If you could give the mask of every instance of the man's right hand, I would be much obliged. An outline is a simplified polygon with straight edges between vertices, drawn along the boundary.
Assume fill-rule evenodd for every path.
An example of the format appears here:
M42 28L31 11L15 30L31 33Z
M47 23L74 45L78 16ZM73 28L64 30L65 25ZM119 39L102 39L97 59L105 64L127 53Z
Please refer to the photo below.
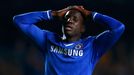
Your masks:
M69 6L66 8L56 11L52 11L52 16L59 18L61 21L68 10L69 11L71 9L75 9L81 11L85 16L86 17L91 14L91 11L89 11L83 8L85 7L81 6L78 6L74 5L76 6Z
M80 6L67 6L69 7L56 11L52 11L52 16L57 17L60 19L64 19L63 18L67 11L71 10L69 9L73 9L80 10L77 8L80 8Z
M71 8L68 7L57 11L52 11L52 16L54 17L58 17L56 18L62 19L67 11Z

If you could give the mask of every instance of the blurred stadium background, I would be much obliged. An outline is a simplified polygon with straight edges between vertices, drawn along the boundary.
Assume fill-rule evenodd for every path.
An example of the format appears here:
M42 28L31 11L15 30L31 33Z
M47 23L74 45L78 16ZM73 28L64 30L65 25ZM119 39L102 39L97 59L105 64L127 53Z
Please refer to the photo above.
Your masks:
M61 9L69 5L82 5L88 9L94 11L100 12L107 15L111 16L119 20L125 24L126 28L125 32L121 38L116 45L114 45L110 51L104 55L98 63L94 71L93 75L134 75L134 39L133 41L134 35L133 21L134 15L133 17L134 11L134 1L132 0L1 0L0 3L0 75L43 75L43 57L38 48L29 38L25 36L19 31L17 29L13 24L12 19L13 16L19 14L32 11L42 11L52 9L56 10Z

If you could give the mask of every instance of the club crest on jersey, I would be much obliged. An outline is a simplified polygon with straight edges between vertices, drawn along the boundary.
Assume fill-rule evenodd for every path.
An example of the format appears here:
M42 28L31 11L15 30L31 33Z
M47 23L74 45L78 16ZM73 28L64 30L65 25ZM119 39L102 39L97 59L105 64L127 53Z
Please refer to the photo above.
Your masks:
M75 49L81 49L83 46L83 44L77 44L75 47Z

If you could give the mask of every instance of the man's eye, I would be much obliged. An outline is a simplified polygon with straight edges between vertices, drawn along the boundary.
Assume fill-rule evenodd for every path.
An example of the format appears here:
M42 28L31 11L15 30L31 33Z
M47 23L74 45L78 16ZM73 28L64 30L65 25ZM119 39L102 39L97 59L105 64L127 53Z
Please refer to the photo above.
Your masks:
M73 18L76 23L78 20L78 19L79 18L75 17Z

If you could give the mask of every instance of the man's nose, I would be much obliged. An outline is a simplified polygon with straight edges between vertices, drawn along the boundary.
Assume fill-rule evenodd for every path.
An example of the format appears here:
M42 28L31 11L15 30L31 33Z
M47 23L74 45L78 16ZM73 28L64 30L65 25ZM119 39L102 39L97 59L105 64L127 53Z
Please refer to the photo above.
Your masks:
M68 22L73 22L72 18L68 18L67 21Z

